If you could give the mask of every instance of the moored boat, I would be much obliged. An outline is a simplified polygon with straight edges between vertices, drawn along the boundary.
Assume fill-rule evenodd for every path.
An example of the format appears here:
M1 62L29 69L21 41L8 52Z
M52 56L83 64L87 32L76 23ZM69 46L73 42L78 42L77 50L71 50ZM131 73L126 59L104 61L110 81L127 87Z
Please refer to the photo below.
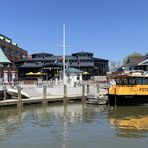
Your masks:
M9 88L8 87L7 92L11 97L18 97L18 90L17 89ZM24 98L30 98L30 96L26 93L22 91L21 92L21 93L22 98L26 99Z
M128 105L143 104L148 103L148 75L143 73L129 73L127 74L121 74L114 76L112 76L112 79L115 79L116 85L114 85L110 86L109 91L109 104L112 105Z
M87 97L86 103L89 104L103 105L107 104L108 97L106 96L108 95L105 95L101 94L103 95L95 94L89 94Z

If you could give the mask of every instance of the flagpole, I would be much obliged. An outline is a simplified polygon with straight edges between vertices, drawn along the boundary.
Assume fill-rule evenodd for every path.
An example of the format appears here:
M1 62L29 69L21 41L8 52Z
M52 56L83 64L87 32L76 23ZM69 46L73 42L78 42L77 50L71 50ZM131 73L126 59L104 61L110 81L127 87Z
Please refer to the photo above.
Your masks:
M65 46L66 42L66 37L65 36L66 32L65 28L65 24L63 24L63 78L64 84L66 84L65 77L65 52L66 44Z
M63 49L63 54L62 58L63 66L63 83L66 84L65 70L65 65L66 67L65 60L65 51L67 47L68 47L70 46L66 46L66 31L65 27L66 29L65 24L64 22L63 27L63 41L62 45L56 45L62 47Z

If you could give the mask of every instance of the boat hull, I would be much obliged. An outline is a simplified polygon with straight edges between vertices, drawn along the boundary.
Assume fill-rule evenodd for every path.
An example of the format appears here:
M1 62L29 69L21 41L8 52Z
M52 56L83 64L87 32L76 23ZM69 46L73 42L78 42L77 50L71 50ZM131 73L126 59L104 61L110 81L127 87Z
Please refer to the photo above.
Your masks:
M107 100L103 100L97 99L99 100L95 99L88 99L87 101L86 99L86 104L90 104L99 105L106 105L107 104Z
M12 97L18 97L18 90L10 88L8 90L7 88L7 93ZM30 96L26 93L22 91L21 90L21 95L22 99L30 98Z
M101 95L97 94L92 94L88 95L86 100L86 104L90 104L103 105L107 104L108 96Z
M0 101L3 100L4 94L3 96L4 92L3 90L0 90Z
M137 105L144 104L148 104L148 95L112 95L114 94L110 95L109 93L108 101L110 105Z

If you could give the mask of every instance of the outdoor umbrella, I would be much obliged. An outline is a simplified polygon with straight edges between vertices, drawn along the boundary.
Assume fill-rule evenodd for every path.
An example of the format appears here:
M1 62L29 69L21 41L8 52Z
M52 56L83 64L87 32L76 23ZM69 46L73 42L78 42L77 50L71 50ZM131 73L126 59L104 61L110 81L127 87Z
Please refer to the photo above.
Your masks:
M26 73L26 75L31 76L29 75L34 75L34 73L32 72L28 72L30 73Z
M86 71L81 74L85 75L88 75L89 73Z

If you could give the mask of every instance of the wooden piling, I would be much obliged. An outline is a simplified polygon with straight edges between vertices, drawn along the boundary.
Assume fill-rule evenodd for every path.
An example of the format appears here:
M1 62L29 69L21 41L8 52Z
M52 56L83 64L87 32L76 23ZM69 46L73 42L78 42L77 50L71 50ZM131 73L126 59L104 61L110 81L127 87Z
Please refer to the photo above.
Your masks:
M86 101L85 96L85 85L83 83L82 88L82 102L84 103Z
M18 99L17 106L20 107L23 105L22 102L22 100L21 89L20 85L17 86L18 94Z
M67 96L67 86L68 85L64 84L64 98L68 97Z
M116 98L117 100L116 96L117 98L116 93L116 87L115 89L115 96L114 105L116 109L117 105L117 101Z
M6 100L7 96L7 90L5 85L3 88L4 92L3 90L3 100Z
M64 104L65 102L68 103L69 99L68 101L67 94L67 86L68 85L64 84Z
M51 78L50 83L51 87L53 87L53 80Z
M87 94L89 94L90 90L90 86L88 84L87 86Z
M45 85L43 85L43 102L41 103L46 104L47 103L46 98L47 100L47 86Z
M97 93L100 94L100 84L98 82L97 87Z

